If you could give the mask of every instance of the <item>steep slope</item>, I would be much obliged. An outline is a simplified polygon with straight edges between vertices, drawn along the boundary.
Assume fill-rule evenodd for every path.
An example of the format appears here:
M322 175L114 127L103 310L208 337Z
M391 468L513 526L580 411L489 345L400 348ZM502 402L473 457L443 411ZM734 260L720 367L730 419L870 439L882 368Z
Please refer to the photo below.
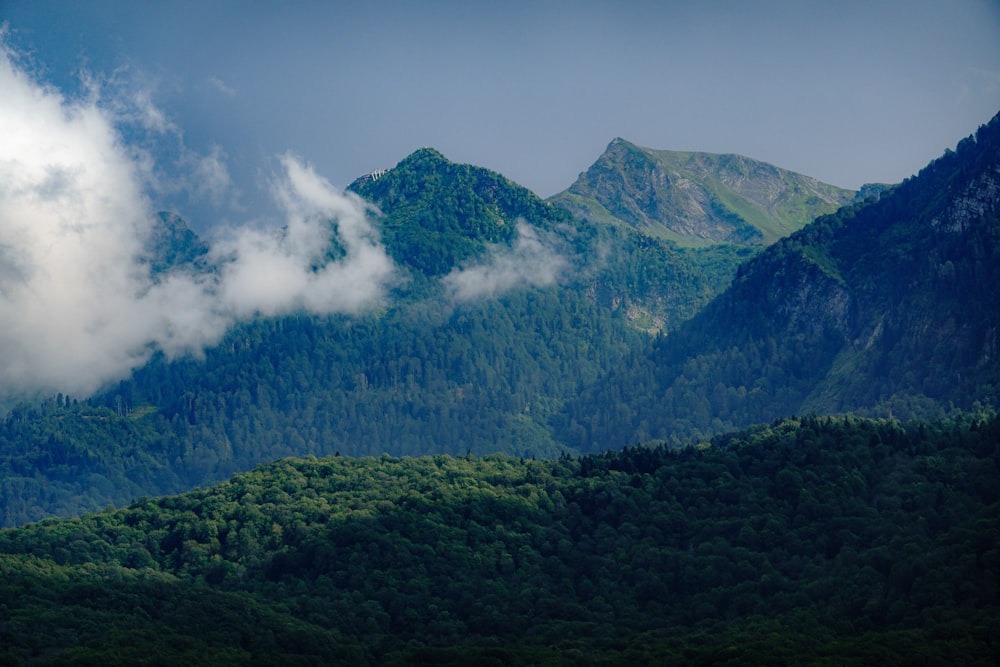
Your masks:
M852 201L854 193L771 165L741 156L655 150L639 147L619 138L612 141L596 162L568 189L549 199L580 217L602 222L624 224L647 234L669 239L684 245L700 246L722 242L743 244L770 243L800 228L815 218Z
M814 419L780 422L718 438L709 446L679 450L637 448L585 458L544 461L469 457L285 459L186 495L142 500L124 509L0 532L0 660L7 664L512 664L995 664L1000 654L994 631L999 616L998 571L1000 420L972 420L902 426L888 421Z
M573 430L577 447L607 447L642 439L691 435L795 413L857 411L905 417L934 415L951 408L974 408L980 404L997 406L1000 395L1000 351L996 329L1000 316L1000 153L1000 116L878 201L839 211L784 239L742 267L732 287L672 335L663 338L579 402L567 415L562 427ZM624 419L616 404L628 405Z
M55 514L66 516L147 495L177 492L215 482L264 462L286 456L345 454L355 456L487 453L500 451L516 456L551 457L567 450L548 432L548 418L578 391L615 366L642 335L581 293L531 289L480 303L460 305L422 300L363 317L289 317L239 324L201 358L168 361L159 356L107 392L72 406L46 405L14 411L0 423L0 525L16 525Z

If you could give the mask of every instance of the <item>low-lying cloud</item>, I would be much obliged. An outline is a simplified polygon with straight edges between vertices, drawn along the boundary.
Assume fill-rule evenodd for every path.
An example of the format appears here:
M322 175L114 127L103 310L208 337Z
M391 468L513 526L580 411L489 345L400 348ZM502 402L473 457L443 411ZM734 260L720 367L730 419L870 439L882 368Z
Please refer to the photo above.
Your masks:
M147 247L157 215L147 193L155 190L150 154L127 144L116 124L116 108L95 94L75 101L36 81L15 63L0 34L0 211L0 400L61 392L84 397L142 364L158 349L170 355L196 354L217 341L232 323L258 315L278 315L299 310L321 313L356 312L382 299L395 271L378 239L363 200L338 191L300 159L288 154L280 159L283 174L275 180L274 193L287 215L279 232L232 228L213 243L209 258L215 271L178 270L155 278L150 275ZM211 196L220 196L228 184L223 153L214 150L210 156L184 157L203 172L201 182ZM136 113L156 122L155 131L172 132L170 123L143 97Z
M486 262L453 271L442 279L453 299L457 301L467 301L494 296L518 287L539 287L555 283L568 264L558 253L550 240L546 240L537 230L523 221L517 221L517 236L511 248L495 247Z
M237 318L278 315L298 310L322 313L356 312L381 299L393 273L393 266L380 243L368 216L367 204L352 193L340 193L329 183L294 157L285 155L281 160L286 176L275 187L276 195L287 215L287 225L278 233L240 229L219 241L215 252L223 263L218 294L220 303ZM338 240L344 251L343 257L333 258L333 237Z

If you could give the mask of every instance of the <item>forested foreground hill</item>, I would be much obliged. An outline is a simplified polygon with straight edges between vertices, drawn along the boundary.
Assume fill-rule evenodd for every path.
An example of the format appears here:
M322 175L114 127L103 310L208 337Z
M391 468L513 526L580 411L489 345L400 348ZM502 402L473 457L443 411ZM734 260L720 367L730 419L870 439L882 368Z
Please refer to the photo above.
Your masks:
M732 286L694 317L598 382L566 410L560 431L564 442L585 451L661 438L684 438L765 421L788 414L849 412L905 418L930 418L949 410L1000 404L1000 289L1000 119L999 115L949 152L876 201L845 208L778 242L742 266Z
M1000 659L1000 444L1000 418L901 425L897 422L822 418L787 420L718 437L709 445L678 450L638 448L575 459L534 461L503 456L282 459L206 489L68 520L49 520L0 533L0 659L7 664L885 664L993 665Z

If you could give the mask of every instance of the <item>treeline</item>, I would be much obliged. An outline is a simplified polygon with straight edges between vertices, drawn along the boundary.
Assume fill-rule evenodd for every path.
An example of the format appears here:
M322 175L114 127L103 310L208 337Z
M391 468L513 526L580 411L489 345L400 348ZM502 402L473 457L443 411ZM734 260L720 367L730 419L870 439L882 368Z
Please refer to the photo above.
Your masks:
M137 496L178 492L218 481L257 464L285 456L344 454L353 456L488 453L499 452L528 457L550 457L572 450L553 434L549 420L564 404L624 360L647 337L626 317L635 301L619 296L612 279L604 280L593 291L553 288L516 291L494 300L456 306L439 297L404 301L381 313L352 317L294 316L240 324L202 358L168 361L160 356L103 394L71 404L60 397L39 404L19 406L0 420L0 526L11 526L53 515L65 516L127 502Z
M1000 618L1000 419L979 417L904 426L896 422L813 417L779 422L715 438L709 445L680 449L630 447L621 452L544 461L468 456L285 459L213 487L71 520L49 520L0 533L0 656L9 663L132 662L143 646L150 661L247 664L273 661L288 664L661 664L672 661L699 664L996 664L1000 651L994 630Z
M70 516L102 509L112 505L120 506L139 496L173 493L190 488L181 471L172 470L170 455L176 449L167 432L158 431L147 410L121 416L116 410L78 402L63 405L48 401L36 406L17 407L0 422L0 526L9 527L52 516Z

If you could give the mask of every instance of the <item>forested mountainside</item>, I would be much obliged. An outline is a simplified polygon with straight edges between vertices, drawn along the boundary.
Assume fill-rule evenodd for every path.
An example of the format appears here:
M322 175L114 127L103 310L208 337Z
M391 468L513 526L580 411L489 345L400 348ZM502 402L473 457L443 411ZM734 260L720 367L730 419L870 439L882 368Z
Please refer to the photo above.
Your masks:
M582 386L592 383L635 345L639 333L579 293L533 290L454 309L441 303L419 303L364 317L295 317L258 321L236 328L202 358L171 362L158 357L110 392L85 402L57 400L15 410L0 423L0 521L10 526L55 514L66 515L127 502L138 495L156 495L213 483L262 462L293 455L342 453L346 456L489 453L547 457L566 451L548 432L547 419Z
M1000 661L1000 588L1000 419L976 417L903 426L896 421L822 418L780 421L715 438L709 445L681 449L631 447L616 453L538 461L496 455L283 459L208 488L176 496L138 500L127 508L0 531L0 660L7 664L612 664L993 665Z
M265 461L289 455L453 454L503 452L519 456L555 456L567 450L550 432L549 419L568 399L612 368L647 335L641 329L656 329L690 315L725 286L748 251L729 246L691 252L632 232L576 223L565 212L488 170L451 163L435 151L423 148L377 179L360 181L352 186L379 206L383 241L405 277L384 309L355 316L295 316L258 320L238 325L202 358L168 361L160 355L117 386L86 401L59 396L40 405L19 407L0 424L0 525L15 525L54 514L68 515L126 502L138 495L159 495L213 483ZM204 246L177 216L163 215L148 252L154 276L178 268L211 271ZM477 266L496 266L522 280L497 291L463 298L448 281ZM533 284L531 271L562 266L550 284ZM531 237L530 253L522 249L523 237Z
M902 417L928 417L953 409L974 409L978 404L996 406L1000 397L1000 351L996 329L1000 320L1000 129L1000 115L916 175L876 201L845 208L780 241L743 266L731 287L691 320L628 359L619 369L597 383L563 414L562 440L584 452L659 438L685 438L791 414L853 412Z
M640 147L616 137L594 164L567 190L549 199L581 218L626 226L652 236L666 238L684 245L704 246L722 242L742 244L768 244L799 229L817 217L851 202L855 193L744 156L656 150Z
M579 219L488 170L451 163L433 149L421 149L389 170L350 186L378 209L377 222L402 278L383 309L355 316L262 318L238 325L200 359L154 359L126 380L92 398L57 396L40 404L19 406L0 421L0 526L123 504L138 495L158 495L208 485L263 462L286 456L342 454L346 456L503 453L531 458L614 449L658 438L681 445L728 429L792 414L853 411L901 418L996 406L996 246L996 121L905 184L819 220L736 270L762 248L726 244L692 250L628 227ZM147 252L154 277L175 267L212 272L205 246L178 218L165 214ZM667 332L652 340L645 331Z

